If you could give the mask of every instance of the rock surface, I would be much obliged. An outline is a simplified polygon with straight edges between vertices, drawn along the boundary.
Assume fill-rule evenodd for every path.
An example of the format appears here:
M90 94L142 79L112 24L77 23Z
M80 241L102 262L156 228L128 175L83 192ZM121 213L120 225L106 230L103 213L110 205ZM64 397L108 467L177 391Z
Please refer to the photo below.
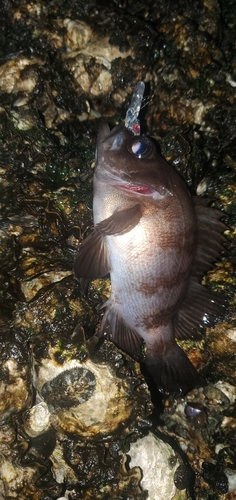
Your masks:
M175 478L176 474L180 468L183 469L184 465L180 463L178 458L175 455L171 446L159 439L153 434L149 432L147 436L141 438L134 443L131 444L129 454L131 457L130 467L138 466L141 467L143 476L141 482L142 488L148 490L148 498L151 500L157 500L162 498L166 498L170 500L177 498L181 500L187 499L186 490L182 493L175 487Z

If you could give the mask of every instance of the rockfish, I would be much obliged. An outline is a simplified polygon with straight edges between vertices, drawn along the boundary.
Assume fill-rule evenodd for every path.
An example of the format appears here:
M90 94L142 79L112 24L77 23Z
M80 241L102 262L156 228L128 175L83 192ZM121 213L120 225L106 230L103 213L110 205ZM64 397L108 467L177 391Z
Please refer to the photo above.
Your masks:
M187 186L177 172L159 155L153 142L145 136L135 136L123 126L117 126L111 130L107 124L102 124L98 133L94 182L93 212L94 216L94 230L80 245L75 263L75 273L77 277L92 278L105 276L110 272L111 286L111 296L104 305L106 309L101 326L101 336L109 327L112 340L123 350L132 355L139 355L144 341L146 350L144 362L158 389L168 393L178 390L184 392L201 383L200 376L184 352L177 344L175 339L195 338L205 326L213 326L224 308L224 300L200 284L203 275L220 255L225 238L222 233L227 227L219 220L222 215L219 211L208 207L209 200L190 196Z

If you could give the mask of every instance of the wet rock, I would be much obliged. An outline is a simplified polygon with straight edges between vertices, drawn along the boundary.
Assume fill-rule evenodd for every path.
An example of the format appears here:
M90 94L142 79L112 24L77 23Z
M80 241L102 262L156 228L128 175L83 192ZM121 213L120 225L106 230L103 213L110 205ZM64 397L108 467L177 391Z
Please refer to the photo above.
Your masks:
M44 64L40 59L31 59L21 56L8 61L0 67L0 89L4 92L16 94L16 93L21 92L29 93L33 91L38 81L38 77L37 73L33 67Z
M199 474L195 488L197 493L203 492L203 495L208 495L210 490L206 488L205 482L210 486L210 488L219 494L225 494L229 491L228 481L228 473L227 460L230 464L231 470L229 477L234 477L235 460L232 456L231 447L232 445L234 450L234 426L233 419L225 415L231 415L235 410L235 399L231 402L224 393L219 388L222 384L217 383L218 387L213 385L208 385L203 389L191 391L184 399L175 402L174 407L167 406L162 416L165 424L162 428L171 437L178 436L178 442L182 450L189 459L190 463L194 463L194 468ZM212 447L212 442L218 443L213 451ZM203 464L201 457L206 457ZM228 444L225 449L223 443Z
M178 491L186 488L188 484L188 479L183 488L183 482L176 478L180 467L179 460L175 455L172 448L170 446L159 439L153 434L149 432L147 436L143 437L135 442L131 444L129 454L131 458L130 465L131 467L138 466L141 468L143 476L141 483L143 489L148 491L148 498L151 500L155 500L158 498L167 498L171 500L175 498L182 499L186 499L187 497L186 492L182 492Z
M189 467L182 463L177 468L175 472L174 478L174 482L177 489L180 490L187 489L191 483L193 479L193 475L192 471L190 471Z
M207 462L203 462L202 466L203 470L203 477L205 480L207 482L212 486L215 491L221 495L226 494L228 491L228 481L227 477L223 471L219 469L219 467Z
M81 21L75 21L68 19L63 19L63 25L67 31L67 35L65 39L67 46L70 50L80 50L86 47L91 40L92 36L92 31L91 27L87 24Z
M29 405L31 404L33 392L32 392L31 369L31 358L27 343L23 337L13 335L6 340L7 328L5 331L1 332L1 368L0 391L0 421L5 422L11 415L16 414L25 409Z

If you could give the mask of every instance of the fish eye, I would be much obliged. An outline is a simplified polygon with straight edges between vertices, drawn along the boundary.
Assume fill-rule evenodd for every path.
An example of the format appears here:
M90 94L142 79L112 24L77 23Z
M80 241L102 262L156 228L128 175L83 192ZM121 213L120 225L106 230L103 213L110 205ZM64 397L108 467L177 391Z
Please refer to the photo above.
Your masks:
M133 154L137 157L140 158L145 158L149 156L152 152L152 145L148 138L144 136L142 137L136 138L132 138L132 140L128 142L127 147L128 151Z

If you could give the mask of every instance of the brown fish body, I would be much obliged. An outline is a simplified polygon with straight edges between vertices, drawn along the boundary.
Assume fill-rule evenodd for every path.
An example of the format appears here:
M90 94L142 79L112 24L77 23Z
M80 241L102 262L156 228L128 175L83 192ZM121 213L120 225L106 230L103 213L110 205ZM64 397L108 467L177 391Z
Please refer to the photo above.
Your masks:
M102 125L98 136L97 157L94 178L94 220L95 230L81 246L75 265L76 276L99 276L110 272L111 284L111 295L107 303L102 325L103 332L109 324L114 342L131 354L138 353L143 339L146 345L146 364L159 389L170 392L176 385L182 391L198 382L198 374L184 353L176 344L174 322L190 288L191 272L197 253L197 239L198 225L195 205L184 182L171 166L157 154L154 144L145 137L135 137L123 127L116 127L111 132L108 126ZM195 282L193 277L192 291L198 293Z
M124 190L115 184L108 188L108 182L109 173L104 175L95 173L94 180L94 221L95 225L111 216L115 211L124 210L139 203L142 215L138 223L129 231L124 234L105 235L110 261L110 272L112 289L109 305L117 309L117 314L123 318L128 326L138 332L148 345L149 338L149 330L160 326L163 322L172 318L185 292L194 255L196 243L196 216L192 200L184 183L172 168L160 158L161 167L168 171L168 185L164 194L160 195L160 199L154 199L152 195L142 195L133 191ZM131 160L139 163L138 168L149 170L150 178L159 166L156 159L129 159L130 153L125 151L121 153L124 159L125 153L130 166ZM117 163L115 155L114 162L114 171Z

